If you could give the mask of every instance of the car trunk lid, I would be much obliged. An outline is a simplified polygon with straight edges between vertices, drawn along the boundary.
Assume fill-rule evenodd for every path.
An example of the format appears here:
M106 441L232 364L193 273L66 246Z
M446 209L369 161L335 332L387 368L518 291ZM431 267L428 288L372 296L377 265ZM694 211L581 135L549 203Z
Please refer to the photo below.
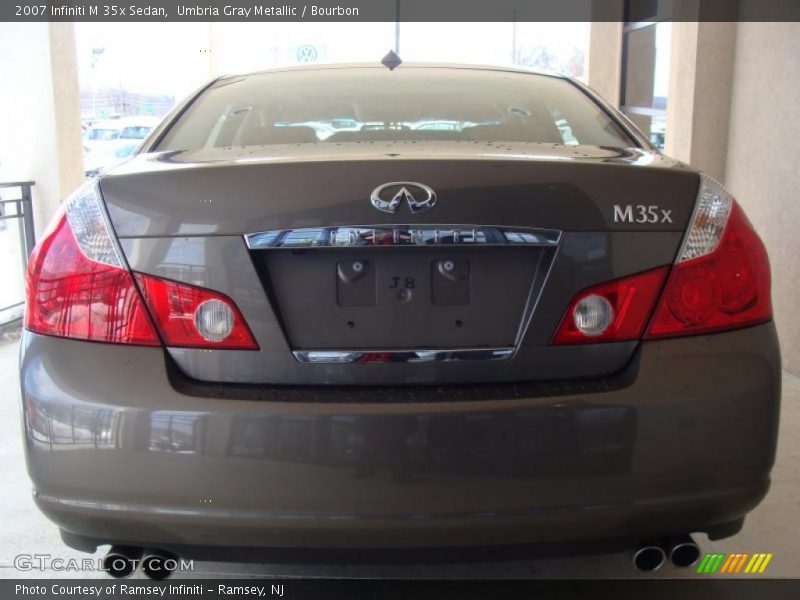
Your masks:
M636 348L636 342L550 347L551 338L575 292L595 284L672 263L693 208L698 175L668 159L647 151L523 144L397 144L343 144L333 150L322 144L230 150L223 149L141 155L102 180L102 191L115 229L132 269L210 288L227 294L237 303L262 347L259 352L169 349L181 370L197 379L241 383L338 384L460 383L599 377L623 368ZM426 198L418 183L434 190L436 205L418 213L404 195L393 213L378 210L369 196L386 183L406 182L415 201ZM391 201L401 186L386 190Z

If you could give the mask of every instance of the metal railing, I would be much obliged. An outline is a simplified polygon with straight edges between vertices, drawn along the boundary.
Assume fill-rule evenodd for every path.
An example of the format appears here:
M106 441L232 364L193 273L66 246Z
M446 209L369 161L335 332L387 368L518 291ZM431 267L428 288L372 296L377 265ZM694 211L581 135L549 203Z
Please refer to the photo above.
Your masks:
M35 239L31 190L35 183L31 181L0 183L0 276L3 288L0 298L0 327L22 316L24 305L24 275L29 255L35 244ZM15 237L12 228L15 223L17 229Z

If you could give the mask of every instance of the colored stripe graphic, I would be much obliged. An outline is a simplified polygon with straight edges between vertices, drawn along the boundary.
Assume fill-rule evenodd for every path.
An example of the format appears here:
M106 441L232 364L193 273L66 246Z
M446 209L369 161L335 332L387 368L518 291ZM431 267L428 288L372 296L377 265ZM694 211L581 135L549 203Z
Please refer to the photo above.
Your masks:
M718 553L714 561L711 565L710 570L711 573L716 573L720 566L721 566L726 555L725 553Z
M729 554L727 557L720 570L720 573L726 573L734 562L738 559L739 554Z
M706 554L697 569L697 573L711 574L716 573L726 556L726 553L706 553Z
M763 573L774 556L772 553L733 553L729 554L723 553L706 553L704 557L697 568L696 572L700 574L737 574L741 573L750 574Z
M696 573L706 573L710 559L712 555L707 552L704 557L698 566Z
M759 568L758 573L763 573L765 570L767 566L773 557L773 553L770 553L766 554L764 559Z
M744 572L747 573L756 572L759 567L764 555L759 553L753 555Z
M729 572L738 573L742 570L743 566L744 568L745 563L749 557L748 553L741 554L739 559L735 566L735 569L731 568L733 569Z

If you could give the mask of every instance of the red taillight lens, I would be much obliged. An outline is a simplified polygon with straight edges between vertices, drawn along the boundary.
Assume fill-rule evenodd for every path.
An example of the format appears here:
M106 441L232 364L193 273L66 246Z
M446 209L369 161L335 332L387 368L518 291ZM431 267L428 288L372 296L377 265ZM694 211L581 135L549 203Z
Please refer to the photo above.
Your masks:
M62 214L55 225L35 249L28 262L26 287L27 305L25 315L25 328L33 332L62 337L113 343L156 346L161 344L130 274L125 269L92 260L84 254L71 228L66 215Z
M714 251L707 255L677 263L673 268L646 336L650 339L706 333L742 327L767 321L772 319L770 267L765 247L741 208L734 201L722 238Z
M598 285L580 292L572 301L553 339L554 345L634 340L640 339L666 277L668 267L663 267L628 277ZM593 305L607 312L595 319L587 318L586 313ZM594 329L586 323L595 324Z
M242 315L232 300L223 294L209 290L147 275L136 273L135 276L166 345L171 346L255 350L259 348Z
M168 345L210 348L259 349L241 314L233 302L223 294L150 276L137 275L138 287L117 249L110 230L96 183L92 181L82 186L69 198L44 237L34 250L28 262L25 327L32 332L62 337L111 343L159 346L162 338ZM160 339L156 327L162 332Z

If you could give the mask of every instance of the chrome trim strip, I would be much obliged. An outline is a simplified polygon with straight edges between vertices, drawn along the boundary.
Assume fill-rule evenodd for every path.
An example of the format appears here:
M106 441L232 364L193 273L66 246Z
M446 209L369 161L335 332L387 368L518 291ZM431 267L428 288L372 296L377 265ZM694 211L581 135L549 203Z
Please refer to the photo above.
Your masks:
M539 260L550 261L540 283L538 271L536 276L534 276L522 320L518 329L515 341L515 355L518 350L529 328L540 299L548 281L558 254L560 246L556 246L555 248L542 250Z
M477 225L370 225L366 226L345 226L274 230L245 234L245 241L249 249L273 249L284 248L293 249L358 247L461 246L558 246L562 231L550 229Z
M515 350L512 346L501 348L485 348L441 350L306 350L293 352L295 358L301 363L314 364L347 364L414 363L449 362L467 360L503 360L511 358Z

